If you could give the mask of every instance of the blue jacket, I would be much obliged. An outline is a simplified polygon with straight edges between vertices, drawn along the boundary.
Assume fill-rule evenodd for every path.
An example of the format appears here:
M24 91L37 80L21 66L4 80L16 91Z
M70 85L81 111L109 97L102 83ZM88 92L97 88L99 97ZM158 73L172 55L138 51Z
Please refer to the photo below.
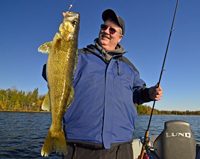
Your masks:
M140 79L139 73L132 63L121 54L114 55L108 64L99 52L95 47L90 46L79 51L79 54L77 66L73 82L74 89L75 91L74 100L64 116L64 129L68 142L87 144L108 149L113 146L123 143L132 141L135 122L137 115L137 111L134 103L141 104L149 101L148 90L145 86L144 81Z

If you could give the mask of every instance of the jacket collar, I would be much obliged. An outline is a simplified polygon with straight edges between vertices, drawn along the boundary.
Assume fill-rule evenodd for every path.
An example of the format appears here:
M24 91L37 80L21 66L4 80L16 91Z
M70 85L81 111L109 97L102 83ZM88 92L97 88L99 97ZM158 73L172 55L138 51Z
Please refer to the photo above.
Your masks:
M115 50L110 51L106 50L103 48L102 47L100 44L99 46L98 39L97 37L94 41L95 45L95 47L102 55L105 59L105 60L110 61L113 56L117 55L121 55L125 53L124 48L121 44L118 43Z

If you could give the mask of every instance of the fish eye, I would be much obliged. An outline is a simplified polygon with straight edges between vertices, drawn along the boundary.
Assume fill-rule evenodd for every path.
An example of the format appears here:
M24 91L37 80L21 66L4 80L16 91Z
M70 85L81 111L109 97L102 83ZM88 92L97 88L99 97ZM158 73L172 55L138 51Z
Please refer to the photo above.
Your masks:
M73 21L72 24L75 25L77 24L77 21Z

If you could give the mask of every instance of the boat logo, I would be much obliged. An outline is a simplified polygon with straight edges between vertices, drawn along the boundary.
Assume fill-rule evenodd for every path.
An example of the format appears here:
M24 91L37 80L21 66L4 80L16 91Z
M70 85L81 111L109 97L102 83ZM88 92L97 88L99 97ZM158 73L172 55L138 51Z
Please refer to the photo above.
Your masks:
M187 132L188 133L176 132L177 133L172 132L170 133L166 133L166 138L173 137L180 137L191 138L191 133Z

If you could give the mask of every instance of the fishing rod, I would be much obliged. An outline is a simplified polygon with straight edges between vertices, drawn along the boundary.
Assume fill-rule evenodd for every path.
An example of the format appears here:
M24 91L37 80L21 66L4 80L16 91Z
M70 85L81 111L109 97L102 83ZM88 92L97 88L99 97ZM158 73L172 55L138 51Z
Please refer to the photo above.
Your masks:
M159 87L161 80L164 69L164 67L166 59L167 54L170 41L173 29L173 27L174 23L177 10L179 0L177 0L177 1L176 5L173 19L170 32L168 41L166 50L164 58L162 67L160 75L158 84L156 85ZM151 113L148 126L144 137L144 140L140 156L140 159L143 159L145 148L146 147L148 142L149 130L152 117L154 108L155 106L155 101L154 99L153 106L151 112Z

